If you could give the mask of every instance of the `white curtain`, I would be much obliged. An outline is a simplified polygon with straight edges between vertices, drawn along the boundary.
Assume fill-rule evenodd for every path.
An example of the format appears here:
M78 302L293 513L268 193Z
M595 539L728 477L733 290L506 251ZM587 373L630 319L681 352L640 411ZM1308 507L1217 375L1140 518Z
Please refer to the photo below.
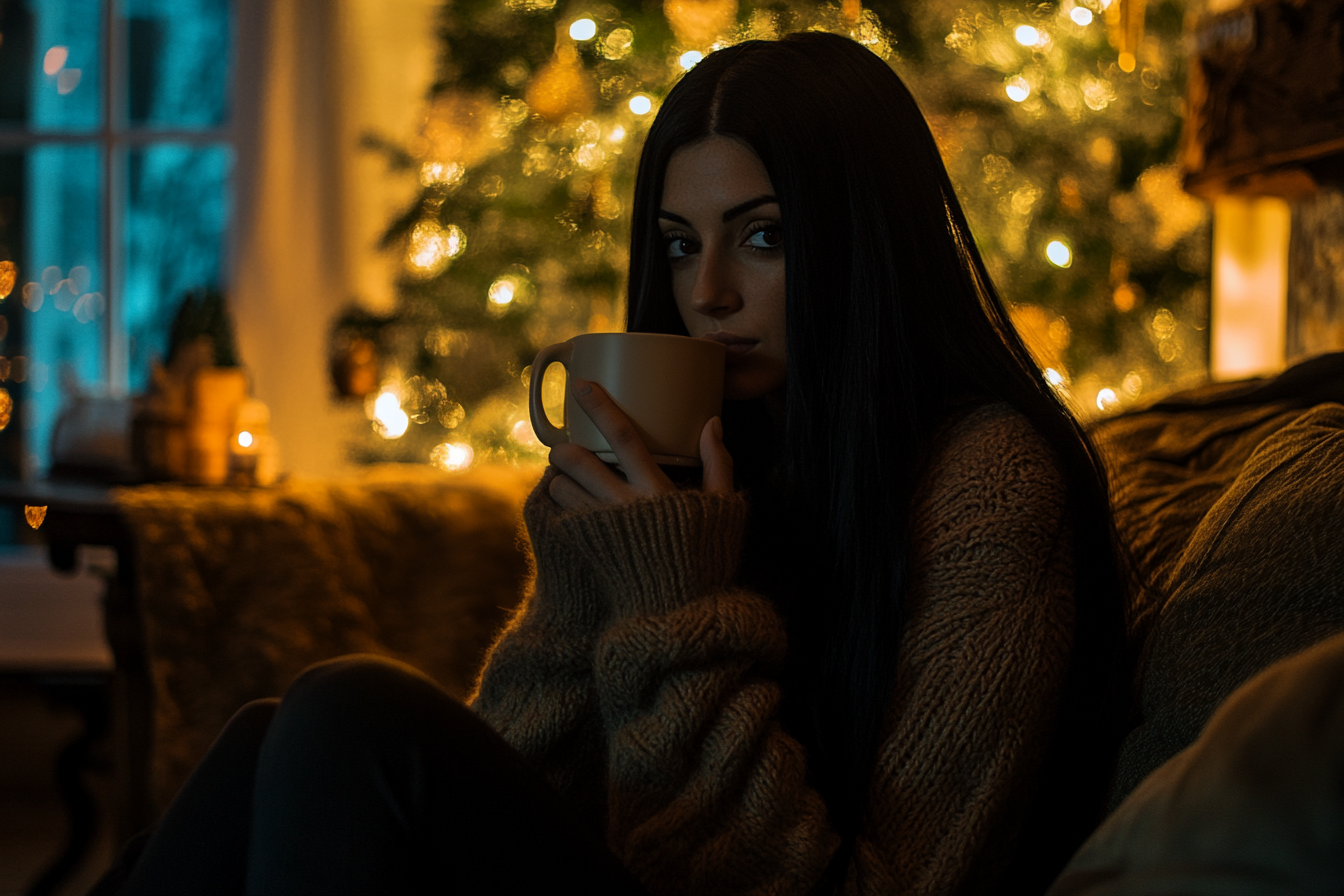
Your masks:
M273 433L280 442L285 469L302 476L329 476L344 470L347 442L359 432L362 405L335 400L328 372L328 337L333 318L350 301L379 312L395 307L394 281L397 261L374 249L383 226L414 196L417 185L411 176L388 176L383 159L358 147L359 135L369 130L407 143L417 133L438 50L434 25L440 0L239 0L235 115L238 155L235 173L235 243L232 260L231 294L242 358L251 374L255 396L271 406Z

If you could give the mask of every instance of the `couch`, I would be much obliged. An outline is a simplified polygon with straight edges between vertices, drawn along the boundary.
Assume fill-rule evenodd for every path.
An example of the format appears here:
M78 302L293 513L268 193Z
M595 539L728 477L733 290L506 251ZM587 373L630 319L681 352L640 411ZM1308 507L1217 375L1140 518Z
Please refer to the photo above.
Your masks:
M423 667L459 696L469 688L476 664L518 593L526 573L525 549L517 540L521 503L540 469L486 471L451 478L425 472L372 472L359 482L337 485L299 484L269 493L197 495L170 489L127 491L121 500L138 533L156 706L155 795L165 805L235 707L254 697L274 695L309 662L355 650L392 654ZM1344 630L1344 352L1310 359L1273 378L1202 386L1096 424L1091 429L1111 475L1117 528L1145 587L1134 596L1131 639L1137 656L1131 729L1118 758L1110 807L1119 807L1141 782L1196 741L1214 711L1234 690L1265 668Z

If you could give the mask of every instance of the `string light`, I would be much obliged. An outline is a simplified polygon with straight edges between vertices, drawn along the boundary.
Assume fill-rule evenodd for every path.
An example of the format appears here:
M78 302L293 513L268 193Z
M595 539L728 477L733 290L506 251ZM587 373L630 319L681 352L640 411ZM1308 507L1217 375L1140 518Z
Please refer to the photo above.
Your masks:
M454 472L464 470L471 466L474 459L474 450L470 445L464 442L447 442L435 446L430 452L430 462L435 466L446 471Z
M595 37L597 30L597 26L594 20L585 16L574 21L569 28L569 36L576 41L587 41Z
M512 278L501 278L492 283L488 291L488 298L491 303L501 307L506 306L513 302L516 293L517 285Z
M397 439L404 435L409 426L410 418L401 407L400 400L395 392L386 389L378 395L373 404L372 416L375 431L385 439Z
M1054 265L1060 268L1068 268L1072 262L1072 253L1070 249L1066 244L1059 240L1051 240L1046 247L1045 253L1048 260Z

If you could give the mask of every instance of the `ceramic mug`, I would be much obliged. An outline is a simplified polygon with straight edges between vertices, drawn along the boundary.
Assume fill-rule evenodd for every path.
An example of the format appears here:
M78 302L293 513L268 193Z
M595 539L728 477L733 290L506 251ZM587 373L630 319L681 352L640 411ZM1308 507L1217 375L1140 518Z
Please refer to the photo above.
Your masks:
M683 466L700 466L699 439L706 422L722 412L726 349L718 342L674 335L639 333L599 333L580 335L540 350L531 368L529 398L530 420L538 439L549 447L568 442L587 448L609 464L618 460L599 431L566 389L563 429L552 424L541 403L543 374L552 363L562 363L569 376L599 383L632 421L656 463Z

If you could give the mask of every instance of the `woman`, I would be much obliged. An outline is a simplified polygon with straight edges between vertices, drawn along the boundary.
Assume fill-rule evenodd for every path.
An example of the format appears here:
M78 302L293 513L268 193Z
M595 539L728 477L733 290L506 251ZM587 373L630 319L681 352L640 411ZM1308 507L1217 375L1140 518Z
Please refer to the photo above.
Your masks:
M600 385L570 385L620 457L623 477L577 446L559 446L524 511L537 567L532 593L493 649L468 713L407 669L382 660L341 660L305 672L280 705L254 703L229 725L150 841L126 892L152 892L186 876L249 892L396 891L421 887L663 893L956 892L1043 889L1096 820L1114 741L1110 720L1122 604L1104 484L1085 437L1041 380L996 297L927 127L906 88L879 58L843 37L813 33L731 47L708 56L670 92L644 146L634 203L629 329L716 338L729 344L728 409L702 433L703 482L681 489L659 468ZM229 818L207 849L201 818Z

